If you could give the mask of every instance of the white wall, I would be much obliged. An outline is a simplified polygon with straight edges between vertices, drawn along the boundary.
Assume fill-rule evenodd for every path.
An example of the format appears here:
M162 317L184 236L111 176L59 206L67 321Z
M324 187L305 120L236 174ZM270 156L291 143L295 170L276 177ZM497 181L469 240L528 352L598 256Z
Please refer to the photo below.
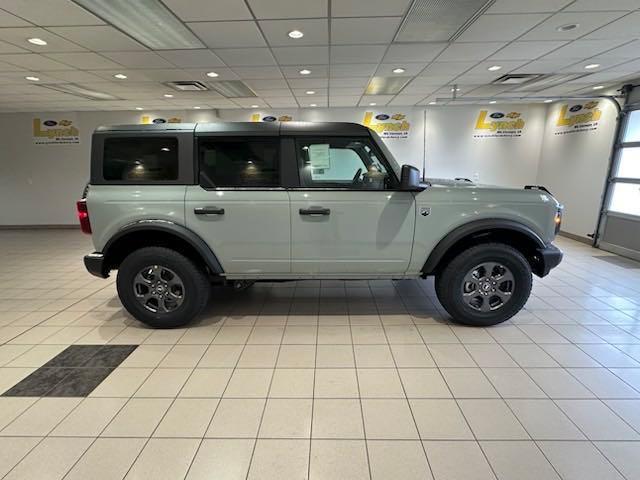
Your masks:
M558 120L562 106L567 102L554 103L549 108L542 144L537 183L546 186L565 207L562 230L566 232L586 238L588 234L592 234L596 228L615 131L617 111L614 105L608 100L600 100L598 107L603 112L594 129L559 127ZM575 102L568 102L568 107L578 104L584 105L587 101ZM583 109L575 114L585 113Z

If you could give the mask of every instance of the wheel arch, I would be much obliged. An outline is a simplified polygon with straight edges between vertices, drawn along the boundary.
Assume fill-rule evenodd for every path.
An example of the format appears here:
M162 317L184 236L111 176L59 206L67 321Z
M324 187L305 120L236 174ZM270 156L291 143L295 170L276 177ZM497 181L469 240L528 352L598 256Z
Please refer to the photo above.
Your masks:
M116 269L127 255L133 251L144 247L159 246L173 249L191 259L198 265L206 266L209 273L215 275L223 273L223 269L217 257L204 240L192 231L181 225L164 220L141 220L123 227L107 242L102 250L104 256L106 270Z
M541 274L544 266L539 251L545 248L546 244L538 234L528 226L516 221L501 219L484 219L471 222L458 227L450 232L443 238L439 242L429 255L422 269L422 276L437 274L454 256L470 247L485 243L502 243L512 246L523 254L531 266L533 272L537 275Z

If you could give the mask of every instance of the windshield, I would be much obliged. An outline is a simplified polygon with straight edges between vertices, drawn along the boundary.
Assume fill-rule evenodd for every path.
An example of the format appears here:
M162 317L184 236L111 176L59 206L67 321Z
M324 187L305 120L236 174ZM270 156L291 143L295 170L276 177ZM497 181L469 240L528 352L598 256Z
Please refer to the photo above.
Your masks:
M397 162L392 154L388 149L382 140L374 130L370 129L369 130L373 139L384 155L384 156L393 170L399 180L401 177L401 166Z

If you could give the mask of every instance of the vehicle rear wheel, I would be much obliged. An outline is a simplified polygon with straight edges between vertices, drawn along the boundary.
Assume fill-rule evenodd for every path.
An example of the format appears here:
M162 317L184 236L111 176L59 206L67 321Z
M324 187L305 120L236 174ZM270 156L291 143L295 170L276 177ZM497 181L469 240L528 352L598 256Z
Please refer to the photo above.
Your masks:
M188 258L173 250L161 247L146 247L130 253L119 267L116 284L119 297L127 311L138 320L155 328L171 328L185 325L200 313L209 301L210 287L206 274Z
M504 244L492 243L474 246L462 252L452 259L436 277L436 293L445 310L459 323L476 326L490 326L506 321L521 310L530 296L532 281L531 267L526 259L517 249Z

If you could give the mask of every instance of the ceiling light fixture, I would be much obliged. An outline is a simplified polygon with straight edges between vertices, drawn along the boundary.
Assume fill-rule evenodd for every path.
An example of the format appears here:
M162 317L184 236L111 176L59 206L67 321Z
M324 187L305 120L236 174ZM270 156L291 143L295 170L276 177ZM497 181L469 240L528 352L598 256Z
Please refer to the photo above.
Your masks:
M369 106L376 106L377 104L376 102L373 102L369 103Z
M451 92L459 92L460 90L460 88L451 88Z
M201 41L159 0L137 0L133 3L129 0L74 0L74 2L141 43L152 50L190 49L205 48Z
M256 104L252 105L251 104L251 108L259 108L259 105L254 105Z
M494 100L492 101L490 101L489 104L495 104L498 102Z
M172 98L175 96L172 94L164 94L163 96L166 98Z
M129 78L125 75L120 73L116 74L113 76L118 79L125 79Z
M544 100L544 103L551 103L554 101L551 99L546 99L548 100Z
M288 36L293 39L299 39L303 37L304 35L304 33L298 30L293 30L289 32L288 31Z
M604 88L604 86L600 85L596 86L595 87L594 85L593 90L600 90Z
M576 23L572 23L570 24L566 24L558 27L555 29L559 32L568 32L576 29L579 28L580 24Z
M601 66L600 65L600 64L595 63L593 64L589 64L584 67L584 68L588 70L595 69Z
M395 74L400 74L405 72L406 70L404 68L398 67L399 68L395 68L391 71Z
M313 103L309 105L311 106L309 107L317 107L317 104Z
M305 69L303 69L298 72L302 75L307 75L311 74L311 70Z
M48 44L47 43L45 40L38 38L31 38L27 39L27 41L32 44L40 46L44 46Z
M308 95L312 95L316 93L316 92L312 90L309 90L305 92Z
M488 66L488 71L497 71L501 69L503 67L499 65L494 65L489 67Z
M25 79L31 81L39 81L40 79L39 77L31 76L26 76Z
M211 71L212 72L208 72L205 74L209 77L214 78L219 76L219 74L215 72Z
M194 106L193 109L200 109L203 107L198 106Z
M428 103L430 104L428 105L436 105L437 103L438 102L432 101Z
M143 107L135 107L136 110L143 110Z

